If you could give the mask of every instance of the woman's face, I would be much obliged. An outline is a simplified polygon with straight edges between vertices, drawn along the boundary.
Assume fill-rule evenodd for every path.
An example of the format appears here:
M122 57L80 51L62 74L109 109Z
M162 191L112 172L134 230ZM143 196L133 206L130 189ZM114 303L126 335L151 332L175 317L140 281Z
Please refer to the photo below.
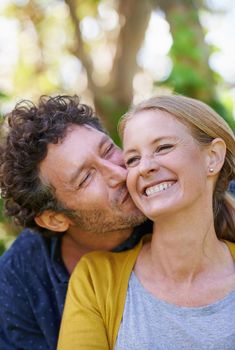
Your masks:
M150 219L154 220L160 215L164 215L185 209L190 206L205 203L205 199L208 194L207 178L209 157L206 147L201 147L191 135L187 127L171 115L165 112L157 110L140 111L131 119L127 122L123 137L124 157L126 165L128 170L127 183L128 188L133 199L138 208Z

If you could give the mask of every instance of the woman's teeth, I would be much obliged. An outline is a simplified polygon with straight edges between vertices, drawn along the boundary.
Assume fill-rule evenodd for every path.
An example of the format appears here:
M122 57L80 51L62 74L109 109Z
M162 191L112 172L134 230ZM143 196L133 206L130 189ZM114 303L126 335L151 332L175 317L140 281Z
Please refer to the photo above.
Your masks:
M174 182L165 182L148 188L145 190L146 195L149 196L155 193L166 190L167 189L172 186Z

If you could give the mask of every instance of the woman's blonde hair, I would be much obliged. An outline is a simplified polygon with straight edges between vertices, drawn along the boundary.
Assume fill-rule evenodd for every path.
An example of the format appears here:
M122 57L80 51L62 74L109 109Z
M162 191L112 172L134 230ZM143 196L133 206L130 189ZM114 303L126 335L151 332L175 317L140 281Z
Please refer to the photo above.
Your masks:
M213 139L220 138L224 140L227 149L224 164L221 170L217 181L215 187L213 195L213 206L215 230L219 239L226 239L235 242L235 198L227 192L230 181L234 179L235 175L235 137L232 130L221 116L220 116L211 108L203 102L188 97L177 95L166 95L153 97L134 106L122 117L119 123L118 128L120 136L123 137L126 126L129 120L133 118L138 112L149 110L159 110L168 112L188 127L193 137L202 145L210 144Z

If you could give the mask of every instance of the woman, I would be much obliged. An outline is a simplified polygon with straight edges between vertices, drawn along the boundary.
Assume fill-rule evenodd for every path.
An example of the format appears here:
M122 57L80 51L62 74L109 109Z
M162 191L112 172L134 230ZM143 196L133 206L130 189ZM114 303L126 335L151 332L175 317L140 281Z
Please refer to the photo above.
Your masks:
M232 131L220 116L205 104L190 98L172 95L152 98L132 108L120 123L120 131L123 139L125 163L128 169L127 185L131 195L137 206L149 218L154 222L153 237L144 238L137 247L130 251L119 253L92 253L83 258L77 267L71 279L62 324L58 349L139 349L144 350L151 349L210 349L227 350L235 348L235 279L235 201L226 191L229 183L234 177L235 138Z

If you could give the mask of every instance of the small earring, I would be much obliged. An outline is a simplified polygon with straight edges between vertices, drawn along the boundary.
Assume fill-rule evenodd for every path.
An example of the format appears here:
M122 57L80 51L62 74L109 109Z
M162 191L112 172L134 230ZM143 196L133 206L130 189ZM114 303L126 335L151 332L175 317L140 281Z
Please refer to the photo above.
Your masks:
M209 168L209 172L211 173L215 171L214 170L213 168Z

